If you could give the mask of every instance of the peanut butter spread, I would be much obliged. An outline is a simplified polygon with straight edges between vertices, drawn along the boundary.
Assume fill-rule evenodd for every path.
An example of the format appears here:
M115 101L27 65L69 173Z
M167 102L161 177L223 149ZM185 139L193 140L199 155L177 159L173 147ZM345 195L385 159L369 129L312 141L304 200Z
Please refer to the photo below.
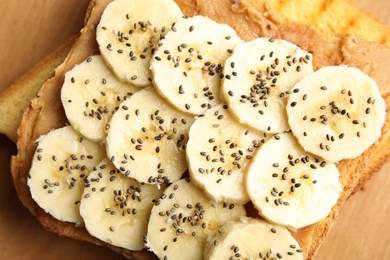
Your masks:
M185 15L192 16L197 14L207 16L218 22L229 24L243 40L248 41L258 37L270 37L284 39L298 45L304 50L313 52L313 64L315 69L325 66L345 64L357 67L370 76L376 81L389 107L390 78L387 74L387 69L390 65L390 48L379 44L358 39L352 36L338 35L323 32L315 27L310 25L293 22L277 13L265 0L241 0L236 2L232 0L176 0ZM26 182L32 159L36 146L36 141L39 136L47 133L52 129L64 126L67 122L60 100L60 91L64 74L76 64L80 63L89 56L99 53L95 37L95 30L104 9L111 0L92 0L88 13L86 26L82 31L80 38L73 47L64 63L57 68L55 76L46 83L25 113L19 130L18 153L12 160L12 172L16 188L22 202L37 218L45 228L59 234L107 246L116 251L134 259L148 259L153 257L148 251L132 252L108 245L90 236L85 230L68 223L64 223L56 220L47 214L32 200ZM343 161L337 165L341 173L341 181L344 190L340 195L340 199L327 218L315 224L296 231L292 231L304 251L306 259L311 259L329 230L338 214L339 209L354 189L360 177L361 170L367 166L371 154L377 147L373 146L356 159ZM383 130L383 135L387 135L387 128ZM342 174L348 171L356 174Z

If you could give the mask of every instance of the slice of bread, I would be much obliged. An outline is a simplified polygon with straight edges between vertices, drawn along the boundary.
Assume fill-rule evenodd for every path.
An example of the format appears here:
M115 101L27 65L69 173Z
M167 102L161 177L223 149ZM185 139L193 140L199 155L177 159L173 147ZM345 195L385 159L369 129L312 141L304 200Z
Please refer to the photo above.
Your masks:
M266 2L251 0L241 1L235 5L234 1L224 0L202 1L176 0L183 12L188 16L199 14L207 16L219 22L226 23L233 27L243 39L248 40L258 37L265 36L285 39L300 45L303 49L314 52L314 64L316 68L329 65L347 64L357 66L376 80L386 103L390 106L389 91L390 86L389 79L381 73L386 69L384 64L390 61L383 59L377 61L374 57L379 54L385 57L390 55L390 49L382 45L361 40L351 36L336 35L329 32L323 32L313 26L292 21L282 16ZM24 114L19 130L18 153L12 160L11 164L15 187L23 204L32 212L45 228L61 235L83 240L93 243L106 246L133 259L146 259L153 258L152 254L146 251L133 252L109 245L90 236L85 229L66 223L58 221L47 214L32 200L26 181L31 163L31 159L36 147L35 139L53 129L64 126L67 122L60 100L60 91L64 73L91 55L99 53L95 38L95 28L105 7L111 0L99 0L91 2L90 8L91 12L85 27L82 31L80 37L73 46L64 62L57 69L54 77L47 81ZM343 191L337 204L327 218L315 224L293 232L304 251L306 259L312 259L337 217L340 208L353 191L374 173L385 161L389 155L388 144L390 119L388 114L381 138L362 155L355 159L342 161L338 164L341 174L341 182L343 186ZM366 58L362 63L361 54ZM383 65L378 67L376 63Z

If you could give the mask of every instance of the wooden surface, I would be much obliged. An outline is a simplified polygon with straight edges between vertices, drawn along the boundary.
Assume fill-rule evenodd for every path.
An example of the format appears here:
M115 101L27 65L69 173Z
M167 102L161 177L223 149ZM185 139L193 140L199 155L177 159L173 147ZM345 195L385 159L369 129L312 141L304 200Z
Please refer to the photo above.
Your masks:
M89 0L71 0L63 1L29 0L7 1L2 0L0 6L0 90L5 88L47 54L56 48L68 37L81 29L85 13ZM104 248L61 237L44 230L31 215L21 204L17 198L9 171L9 159L11 155L16 153L16 147L5 137L0 135L0 255L0 259L73 259L124 259L120 256L115 254ZM360 191L351 198L343 208L339 218L317 255L316 260L345 259L361 260L366 259L390 259L390 225L388 219L390 215L390 197L387 190L390 185L390 164L387 164L368 184L365 191ZM390 27L390 0L352 0L359 6Z

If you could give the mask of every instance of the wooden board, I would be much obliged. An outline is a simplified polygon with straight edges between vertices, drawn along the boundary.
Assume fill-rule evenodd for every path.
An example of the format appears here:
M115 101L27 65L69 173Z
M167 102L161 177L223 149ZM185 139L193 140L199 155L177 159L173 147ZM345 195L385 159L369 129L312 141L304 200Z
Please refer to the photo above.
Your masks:
M89 0L48 1L44 0L32 1L0 1L0 91L5 88L47 54L51 52L71 35L79 31L82 27L84 16ZM66 238L60 237L44 230L26 209L21 205L14 190L9 170L9 159L11 155L16 153L15 145L4 136L0 136L0 244L0 259L70 259L74 258L83 259L123 259L123 257L103 248ZM390 164L387 164L368 184L365 191L359 192L350 199L343 208L340 216L330 234L320 249L315 260L342 259L390 259L390 225L387 218L390 214L390 198L387 194L387 188L390 184ZM390 27L390 0L352 0L359 6L386 24Z

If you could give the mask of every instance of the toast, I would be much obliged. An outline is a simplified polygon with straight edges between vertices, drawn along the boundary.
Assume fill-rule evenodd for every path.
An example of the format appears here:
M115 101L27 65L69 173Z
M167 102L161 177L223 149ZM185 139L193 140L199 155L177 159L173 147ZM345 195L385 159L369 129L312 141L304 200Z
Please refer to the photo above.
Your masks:
M372 44L375 49L369 48L368 57L377 51L388 53L388 49L382 46L358 40L350 36L336 36L332 34L322 32L310 26L294 23L284 18L266 4L259 1L240 1L240 5L234 5L227 1L221 1L218 10L214 9L216 5L212 0L208 6L188 1L177 1L184 13L189 16L200 14L211 17L217 21L227 23L237 30L242 38L248 40L255 37L264 36L283 38L300 45L305 49L320 53L314 61L316 68L328 65L349 64L354 61L354 56L362 53L354 51L363 49ZM108 1L98 1L90 3L94 7L86 27L82 32L80 39L76 42L65 61L57 70L55 77L47 81L35 100L34 99L23 117L22 123L19 130L18 155L12 159L12 170L17 190L22 201L43 224L48 229L66 236L77 238L99 244L105 244L88 236L85 230L77 228L70 224L58 222L43 212L31 199L26 184L26 177L33 152L36 145L34 141L42 134L47 133L50 129L60 127L66 124L66 119L58 98L64 72L87 57L98 52L94 37L94 30L90 27L98 22L101 13ZM375 160L368 162L373 153L381 159L389 157L386 147L388 125L384 125L382 138L361 156L353 160L344 161L338 165L341 172L344 190L337 205L332 211L328 218L316 224L298 231L295 235L303 247L308 260L312 258L337 216L339 208L353 191L361 179L373 174L372 170L365 173L360 170L369 167L376 169L386 160ZM388 79L383 79L377 69L363 64L354 64L376 79L381 88L382 93L388 104ZM113 249L135 259L144 259L152 256L146 252L131 252L107 245ZM298 42L296 36L302 36L302 32L307 35L313 36L318 41ZM355 171L356 174L348 175L347 173ZM298 32L296 28L306 29ZM239 23L232 24L232 19Z

